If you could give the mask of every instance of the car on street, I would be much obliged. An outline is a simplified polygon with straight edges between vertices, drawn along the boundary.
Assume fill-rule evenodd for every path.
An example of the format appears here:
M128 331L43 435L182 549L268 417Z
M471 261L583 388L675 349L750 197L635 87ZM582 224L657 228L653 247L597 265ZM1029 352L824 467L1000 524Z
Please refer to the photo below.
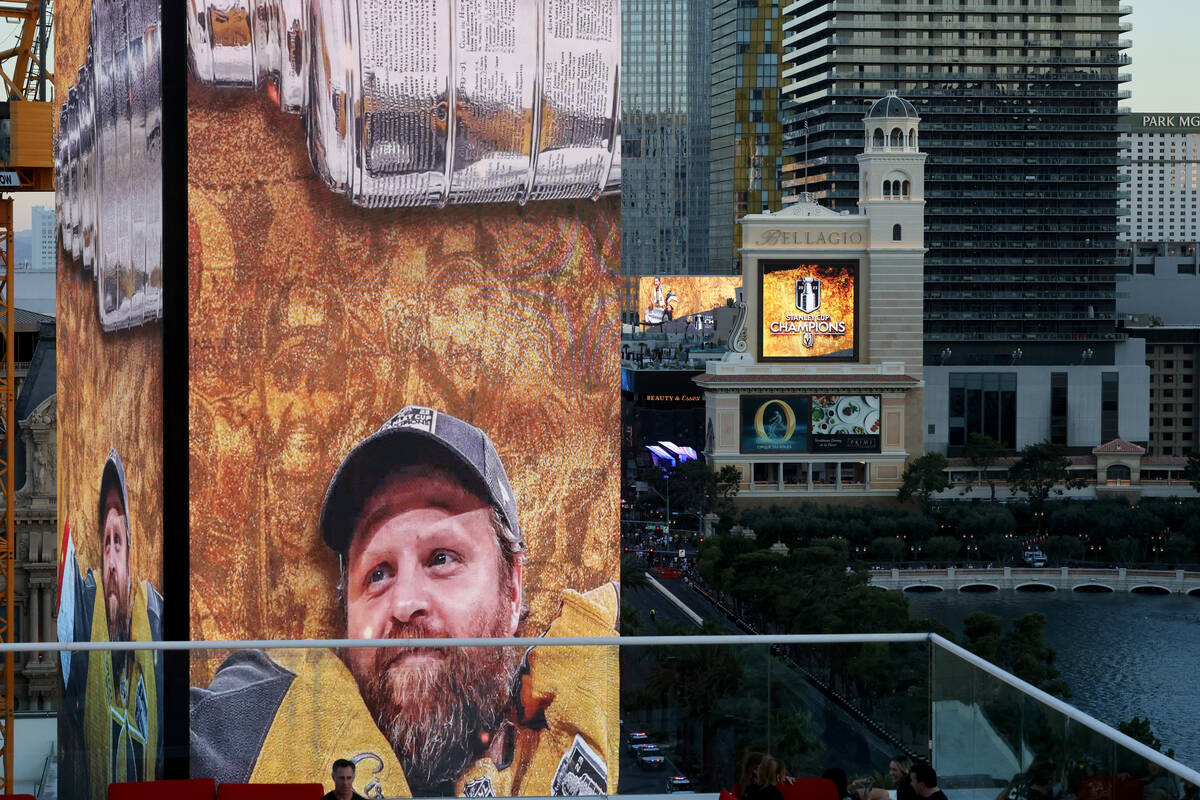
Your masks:
M630 752L635 755L641 747L652 742L644 731L632 731L628 734L629 746Z
M642 745L636 754L638 764L641 768L646 770L655 769L662 769L665 765L665 758L657 744L650 743Z
M695 789L691 781L686 776L676 775L667 779L666 791L669 793L683 792L694 793Z

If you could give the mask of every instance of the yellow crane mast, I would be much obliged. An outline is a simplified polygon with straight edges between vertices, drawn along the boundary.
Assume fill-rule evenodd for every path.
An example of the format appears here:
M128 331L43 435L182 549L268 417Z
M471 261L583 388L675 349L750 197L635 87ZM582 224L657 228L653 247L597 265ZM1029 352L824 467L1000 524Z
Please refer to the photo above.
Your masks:
M52 20L51 0L27 0L23 2L0 2L0 20L20 24L16 45L0 52L0 77L6 101L0 103L0 191L54 191L54 126L53 103L46 100L47 82L52 77L48 69L47 56ZM4 368L0 380L0 399L5 445L0 458L0 482L5 502L4 528L0 532L0 580L4 581L0 613L0 642L13 643L15 630L14 573L15 545L14 504L15 485L14 464L14 418L16 382L14 371L13 222L13 199L7 195L0 197L0 250L4 260L0 288L0 325L4 338ZM14 653L6 652L3 661L3 684L0 699L0 754L4 766L0 794L13 794L14 694Z

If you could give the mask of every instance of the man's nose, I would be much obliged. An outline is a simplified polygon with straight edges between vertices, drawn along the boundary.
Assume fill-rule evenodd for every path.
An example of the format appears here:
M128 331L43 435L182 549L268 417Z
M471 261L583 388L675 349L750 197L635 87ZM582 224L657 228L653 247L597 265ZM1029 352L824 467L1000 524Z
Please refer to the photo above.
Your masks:
M399 577L393 584L390 591L390 614L398 624L410 624L429 613L429 601L428 592L420 575L414 575Z

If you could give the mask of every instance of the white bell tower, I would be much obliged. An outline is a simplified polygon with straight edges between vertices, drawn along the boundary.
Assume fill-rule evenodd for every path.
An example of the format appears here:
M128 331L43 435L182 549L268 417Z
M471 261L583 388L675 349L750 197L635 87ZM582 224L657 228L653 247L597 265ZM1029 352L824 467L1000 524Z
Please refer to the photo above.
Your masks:
M859 166L859 206L861 213L870 218L870 237L873 247L923 248L924 192L924 163L927 155L918 151L920 118L913 104L897 96L896 90L889 90L887 95L873 103L864 118L864 151L856 156Z

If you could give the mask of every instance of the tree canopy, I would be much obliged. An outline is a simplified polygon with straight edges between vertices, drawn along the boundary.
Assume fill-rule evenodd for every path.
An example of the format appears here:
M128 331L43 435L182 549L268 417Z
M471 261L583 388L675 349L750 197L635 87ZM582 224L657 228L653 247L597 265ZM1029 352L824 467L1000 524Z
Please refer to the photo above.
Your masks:
M1063 447L1047 440L1029 445L1022 450L1019 460L1009 469L1009 482L1011 487L1028 495L1031 505L1039 510L1051 493L1063 494L1066 489L1082 487L1087 482L1079 478L1073 478L1069 473L1070 462Z
M983 434L972 432L969 436L963 453L979 471L980 480L985 481L990 489L992 502L996 500L995 487L995 477L986 470L997 463L999 459L1008 453L1008 449L1005 444Z
M931 452L913 459L906 465L902 477L902 484L898 492L898 497L901 502L907 502L915 498L927 514L931 508L931 496L946 489L949 485L949 477L945 471L948 465L946 458L941 453Z

